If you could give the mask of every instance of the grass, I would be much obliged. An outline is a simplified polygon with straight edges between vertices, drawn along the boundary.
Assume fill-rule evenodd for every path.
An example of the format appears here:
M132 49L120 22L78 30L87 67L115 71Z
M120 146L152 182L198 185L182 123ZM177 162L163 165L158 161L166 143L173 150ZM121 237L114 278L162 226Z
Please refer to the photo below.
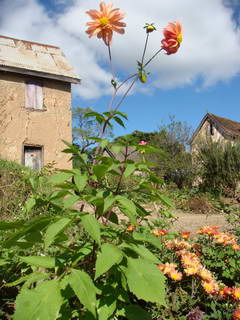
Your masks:
M0 220L12 220L17 219L22 217L24 205L26 201L32 193L31 178L35 178L40 175L44 175L46 173L41 173L34 171L30 168L21 165L14 162L3 160L0 159ZM42 187L47 188L44 183ZM34 214L38 213L36 211Z

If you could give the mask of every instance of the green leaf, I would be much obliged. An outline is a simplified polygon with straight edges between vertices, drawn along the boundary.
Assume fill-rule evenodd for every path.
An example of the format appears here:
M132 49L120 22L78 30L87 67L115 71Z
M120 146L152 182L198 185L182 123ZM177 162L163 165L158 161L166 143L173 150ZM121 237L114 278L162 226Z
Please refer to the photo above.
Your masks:
M0 266L2 266L10 263L11 262L3 259L0 259Z
M0 221L0 230L6 230L17 229L22 228L24 222L23 221L11 222Z
M71 219L67 218L62 218L56 222L52 224L48 227L44 236L44 240L45 248L47 248L53 243L56 236L66 228L71 221Z
M81 174L80 172L74 175L74 181L77 187L79 192L81 192L85 187L87 183L88 179L87 175L85 174Z
M97 220L93 215L89 214L85 214L81 216L81 221L84 228L96 242L100 244L100 226Z
M10 247L16 245L18 245L18 240L23 237L33 233L35 231L39 232L44 228L51 222L52 218L52 217L39 217L37 218L32 220L24 225L24 222L20 222L23 224L23 227L21 229L14 233L9 236L2 244L3 247Z
M72 172L61 172L56 174L55 174L49 178L49 182L54 184L58 184L62 183L71 178L72 178L73 174Z
M16 311L13 317L14 320L54 320L58 318L60 309L63 301L61 296L59 282L56 280L50 280L39 284L35 289L30 290L26 289L21 292L16 299Z
M115 202L116 201L115 196L111 195L110 195L105 198L104 199L104 205L103 212L105 212L111 208Z
M77 296L80 302L95 316L96 316L96 303L97 305L96 296L96 289L91 278L90 277L86 272L79 270L77 270L73 269L69 277L69 283L72 288Z
M109 143L110 142L106 139L102 139L101 143L100 144L102 148L105 148Z
M150 262L157 264L161 263L161 261L149 250L144 246L142 245L138 245L130 243L131 244L125 243L123 243L123 246L127 248L129 248L136 252L139 256Z
M122 119L116 116L114 116L113 119L121 126L125 128L124 121L123 123Z
M131 175L136 169L136 168L135 164L126 164L126 168L124 172L124 176L127 177Z
M129 217L130 221L132 224L136 224L137 222L136 217L137 213L136 211L136 207L133 201L132 201L125 197L121 196L117 196L116 199L119 203L119 207L121 211Z
M98 308L98 319L101 320L106 320L110 318L108 317L111 317L116 309L117 303L116 297L112 296L104 296L100 298Z
M106 243L101 246L101 253L98 255L96 263L96 268L95 279L96 279L100 276L106 272L115 264L119 264L121 261L123 257L122 251L117 247L111 244L107 243Z
M96 176L98 179L102 179L105 175L108 169L108 166L100 164L98 164L93 167L93 171Z
M127 258L127 268L122 270L124 270L128 285L131 292L136 295L138 299L142 299L148 302L158 303L161 305L165 305L165 283L164 285L165 278L163 274L159 270L156 265L152 264L145 260L141 259L137 259Z
M131 212L131 213L136 215L137 211L136 213L136 207L134 203L134 202L127 198L122 196L117 196L116 199L119 203Z
M36 199L32 197L28 199L25 204L25 208L27 213L29 213L35 205L36 203Z
M9 287L15 286L24 282L25 282L25 288L32 283L37 282L35 281L43 280L49 277L50 275L51 274L40 272L35 272L28 275L22 277L13 282L9 283L8 283L4 286ZM23 287L22 288L23 290Z
M32 266L47 268L53 268L56 266L56 262L54 257L46 256L28 256L24 257L19 257L20 260Z
M64 198L63 202L65 210L66 209L71 208L78 200L79 202L79 196L75 195L68 195L70 196L66 196L66 198Z
M119 111L115 111L115 114L117 114L126 119L127 121L128 119L128 118L127 114Z
M137 305L129 305L124 308L125 310L125 315L127 319L132 320L151 320L152 318L150 314L143 309Z
M162 249L162 244L157 237L149 233L144 233L136 231L134 231L133 234L133 238L138 241L142 241L147 242L151 244L157 248L160 249Z
M161 195L158 195L159 199L166 205L171 208L174 208L174 206L170 199L165 196Z

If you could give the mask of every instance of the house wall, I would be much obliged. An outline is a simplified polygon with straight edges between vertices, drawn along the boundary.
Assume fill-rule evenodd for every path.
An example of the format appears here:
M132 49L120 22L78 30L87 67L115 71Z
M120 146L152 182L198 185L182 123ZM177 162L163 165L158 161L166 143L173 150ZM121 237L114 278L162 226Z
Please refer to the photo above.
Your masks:
M43 164L45 165L49 163L56 162L56 168L71 168L73 164L69 160L69 155L61 152L66 147L62 141L72 142L71 113L71 84L49 79L41 79L43 83L43 98L44 110L34 110L25 108L25 82L34 80L34 78L24 75L0 71L0 158L14 161L19 163L23 163L23 150L24 145L41 146L43 149Z
M199 148L199 145L208 139L211 138L212 142L222 141L226 140L222 134L220 133L218 129L213 126L213 135L210 135L210 125L209 121L205 121L200 129L197 134L192 141L191 145L191 149L192 153L196 153L198 148Z

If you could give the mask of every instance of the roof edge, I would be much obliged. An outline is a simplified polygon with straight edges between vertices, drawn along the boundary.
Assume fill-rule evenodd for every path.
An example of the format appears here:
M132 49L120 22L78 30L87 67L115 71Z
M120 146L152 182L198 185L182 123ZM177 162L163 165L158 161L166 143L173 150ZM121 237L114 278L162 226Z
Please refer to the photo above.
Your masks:
M190 138L189 144L191 145L198 132L199 132L204 123L208 117L209 115L209 113L205 114L205 115L196 129L193 134L191 140Z
M59 81L68 82L76 84L79 84L81 80L79 79L81 78L75 78L62 75L54 74L40 71L36 71L23 68L9 66L1 65L0 63L0 70L5 71L16 73L24 74L29 75L45 78L59 80Z
M20 39L15 38L6 36L0 34L0 38L8 39L16 41L20 41L31 44L36 45L48 47L52 48L61 49L57 46L51 45L43 43L35 42L26 40Z

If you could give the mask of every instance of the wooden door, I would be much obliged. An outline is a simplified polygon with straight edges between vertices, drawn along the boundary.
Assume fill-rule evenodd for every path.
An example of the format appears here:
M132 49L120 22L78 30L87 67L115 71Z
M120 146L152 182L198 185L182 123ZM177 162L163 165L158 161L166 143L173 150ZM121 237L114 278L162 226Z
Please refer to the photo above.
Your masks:
M42 164L42 149L41 147L37 147L25 146L24 149L24 165L30 167L35 170L40 171L43 165Z

